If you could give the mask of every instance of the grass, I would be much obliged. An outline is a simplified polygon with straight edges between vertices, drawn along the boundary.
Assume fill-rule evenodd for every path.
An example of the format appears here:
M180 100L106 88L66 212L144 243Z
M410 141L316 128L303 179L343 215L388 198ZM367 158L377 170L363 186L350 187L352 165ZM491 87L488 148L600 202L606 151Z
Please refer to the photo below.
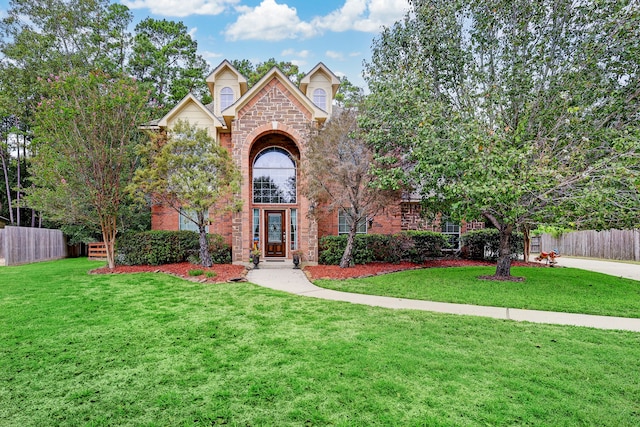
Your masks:
M315 280L315 284L322 287L348 292L399 297L413 299L503 307L627 317L640 318L640 282L593 272L570 268L550 268L512 267L512 275L526 277L524 282L494 281L478 280L478 276L495 274L495 267L462 267L458 268L436 268L406 271L387 275L345 280Z
M600 425L637 426L640 422L640 334L514 322L404 310L397 311L291 295L247 284L199 284L160 274L88 275L84 272L99 265L80 258L18 267L0 267L0 426L64 425L69 426L215 426L370 426Z

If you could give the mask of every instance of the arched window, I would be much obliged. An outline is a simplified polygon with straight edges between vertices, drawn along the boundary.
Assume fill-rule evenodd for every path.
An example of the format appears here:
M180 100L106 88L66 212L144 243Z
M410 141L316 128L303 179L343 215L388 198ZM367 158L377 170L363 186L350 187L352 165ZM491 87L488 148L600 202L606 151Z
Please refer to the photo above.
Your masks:
M282 148L275 147L271 147L264 150L257 155L254 161L253 168L253 203L262 203L277 204L296 203L297 184L296 181L296 167L295 162L290 154Z
M313 91L313 103L318 107L325 111L327 110L326 105L327 101L326 97L326 93L323 89L319 88L318 88Z
M234 103L234 95L233 90L229 87L225 87L221 89L220 94L220 110L222 111Z

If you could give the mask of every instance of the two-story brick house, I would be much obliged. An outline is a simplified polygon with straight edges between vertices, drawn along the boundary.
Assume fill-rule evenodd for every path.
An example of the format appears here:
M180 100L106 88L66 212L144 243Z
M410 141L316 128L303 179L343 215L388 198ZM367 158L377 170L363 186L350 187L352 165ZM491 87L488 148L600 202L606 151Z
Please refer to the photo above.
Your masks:
M316 220L309 213L315 207L299 192L298 185L301 179L299 166L306 153L310 126L320 126L331 117L334 99L339 86L339 80L322 62L314 67L296 87L279 69L274 68L252 87L248 87L247 80L226 59L206 78L213 100L212 104L204 105L190 93L161 119L152 124L157 129L169 129L177 120L185 120L192 124L206 129L213 138L230 152L242 175L242 188L239 196L244 203L241 212L213 217L208 232L222 234L232 247L232 262L248 262L250 248L258 247L266 259L290 259L293 249L301 249L307 262L317 261L318 238L324 235L338 234L349 228L340 212ZM371 219L360 227L360 232L393 233L408 229L434 229L433 225L424 224L419 217L419 208L415 202L399 200L397 204L388 208L383 214ZM175 211L163 206L152 206L152 228L170 230L191 229L192 225Z

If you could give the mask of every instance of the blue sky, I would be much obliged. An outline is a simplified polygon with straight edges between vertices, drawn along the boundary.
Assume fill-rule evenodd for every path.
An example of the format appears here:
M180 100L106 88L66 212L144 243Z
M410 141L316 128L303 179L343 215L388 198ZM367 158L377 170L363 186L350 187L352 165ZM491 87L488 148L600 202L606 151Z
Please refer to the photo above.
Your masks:
M361 76L363 59L369 59L372 40L379 33L382 26L391 24L402 17L408 8L408 0L111 0L120 2L130 8L134 15L134 24L147 17L182 21L198 44L199 52L212 66L216 66L224 59L248 59L255 63L274 57L278 60L294 62L305 72L310 70L321 61L339 76L346 75L352 83L365 87ZM8 0L0 0L0 17L8 9Z

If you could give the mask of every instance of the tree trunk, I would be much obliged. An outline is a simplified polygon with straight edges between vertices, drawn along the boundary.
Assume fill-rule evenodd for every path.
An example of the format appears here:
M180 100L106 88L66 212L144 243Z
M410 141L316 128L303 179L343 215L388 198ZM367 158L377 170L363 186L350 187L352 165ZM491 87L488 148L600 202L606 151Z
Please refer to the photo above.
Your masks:
M524 253L524 260L525 262L529 262L530 252L530 244L531 240L530 235L530 226L526 224L523 225Z
M13 210L11 194L11 190L9 181L8 170L8 166L7 161L5 157L4 149L0 153L0 157L2 161L3 170L5 182L5 186L7 195L10 225L14 224Z
M117 220L116 216L102 218L101 223L102 233L106 251L108 267L110 269L115 269L115 241L117 230L116 226Z
M500 243L499 254L495 277L510 277L511 257L511 251L510 242L513 229L513 225L504 225L499 228Z
M213 264L209 249L206 228L204 225L199 225L199 240L200 248L199 252L200 256L201 264L204 267L211 267Z
M347 268L352 265L353 255L354 242L357 230L357 221L352 220L352 224L350 226L349 233L347 237L347 242L340 264L340 268Z

